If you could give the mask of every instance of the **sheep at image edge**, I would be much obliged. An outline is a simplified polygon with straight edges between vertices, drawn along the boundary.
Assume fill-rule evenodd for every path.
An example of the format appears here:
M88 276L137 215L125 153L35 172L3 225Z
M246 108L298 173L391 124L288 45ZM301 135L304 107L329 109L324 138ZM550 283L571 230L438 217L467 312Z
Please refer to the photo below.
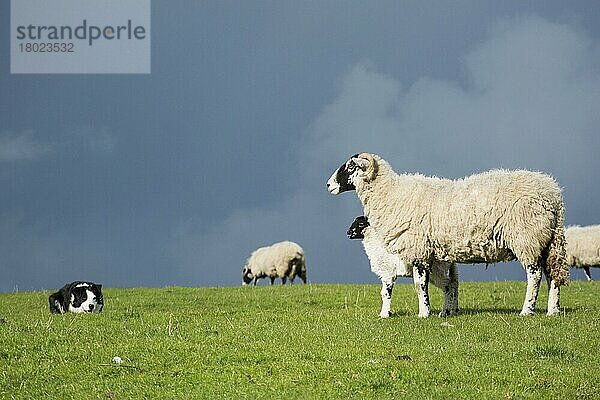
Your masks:
M352 157L334 172L327 183L328 191L334 195L355 189L370 224L377 232L389 252L399 254L402 260L413 267L413 277L419 300L419 317L430 316L428 285L431 264L435 261L457 263L491 263L518 259L527 273L527 289L521 315L533 315L543 271L547 278L549 289L547 315L559 314L560 286L568 283L569 269L566 261L564 229L564 207L560 188L552 177L537 172L494 170L457 180L444 179L416 174L396 174L387 162L377 155L362 153Z
M371 269L380 279L382 283L381 295L382 299L382 306L379 316L384 319L390 316L392 292L396 277L413 277L412 268L407 267L398 254L392 254L387 251L383 242L373 228L369 226L368 219L362 215L355 218L347 233L349 239L361 239L366 254L370 262ZM458 314L458 275L456 265L451 263L443 262L434 262L431 267L431 282L444 291L444 307L438 316L443 317Z
M305 284L306 282L306 269L304 251L298 244L290 241L283 241L272 245L256 249L249 257L243 269L243 280L242 284L246 285L252 282L255 286L259 278L268 277L272 286L276 277L280 277L282 285L286 283L288 277L293 284L294 277L299 276Z
M588 281L592 280L589 267L600 267L600 225L591 225L589 226L570 226L565 229L566 246L567 262L570 267L583 268Z

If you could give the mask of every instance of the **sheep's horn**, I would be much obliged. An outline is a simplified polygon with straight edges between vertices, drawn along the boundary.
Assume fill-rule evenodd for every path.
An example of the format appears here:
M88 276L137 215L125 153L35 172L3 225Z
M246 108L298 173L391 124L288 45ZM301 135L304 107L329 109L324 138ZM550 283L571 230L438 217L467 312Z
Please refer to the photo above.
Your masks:
M358 159L366 160L368 163L367 167L365 171L366 175L366 180L369 181L375 178L376 173L377 175L378 169L378 165L377 161L373 155L374 154L366 153L362 153L358 155Z

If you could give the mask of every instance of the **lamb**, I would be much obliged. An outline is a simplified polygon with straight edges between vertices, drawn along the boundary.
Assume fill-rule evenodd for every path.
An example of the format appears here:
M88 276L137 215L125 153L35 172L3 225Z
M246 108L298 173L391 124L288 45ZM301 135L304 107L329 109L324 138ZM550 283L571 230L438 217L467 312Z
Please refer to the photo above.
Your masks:
M363 246L371 265L371 269L382 281L381 295L382 299L382 305L379 317L384 318L390 317L390 313L392 292L395 280L398 276L407 277L412 277L412 268L408 268L398 254L389 253L385 248L384 244L373 228L369 226L368 219L362 215L355 218L347 233L349 239L362 239ZM445 299L444 307L438 316L443 317L458 314L458 275L455 263L437 262L432 264L431 282L444 291Z
M568 265L579 268L583 268L588 281L592 280L589 267L600 267L600 225L591 225L589 226L570 226L565 229L566 245L567 261Z
M431 267L433 262L466 263L491 263L519 259L527 275L527 291L520 315L532 315L534 311L543 271L548 281L549 291L547 315L559 314L560 286L568 284L569 270L566 260L564 229L564 206L560 188L553 178L545 174L523 170L494 170L457 180L444 179L416 174L396 174L385 160L375 154L363 153L352 157L334 172L327 183L328 191L334 195L355 189L370 223L382 239L388 251L399 255L405 262L413 267L413 276L419 299L419 317L430 316L428 288Z
M291 284L296 276L300 276L303 282L306 283L306 269L304 251L298 244L290 241L284 241L265 247L261 247L254 251L248 259L243 269L243 280L242 284L246 285L252 282L255 286L259 278L269 277L272 286L276 277L279 277L283 286L289 276Z

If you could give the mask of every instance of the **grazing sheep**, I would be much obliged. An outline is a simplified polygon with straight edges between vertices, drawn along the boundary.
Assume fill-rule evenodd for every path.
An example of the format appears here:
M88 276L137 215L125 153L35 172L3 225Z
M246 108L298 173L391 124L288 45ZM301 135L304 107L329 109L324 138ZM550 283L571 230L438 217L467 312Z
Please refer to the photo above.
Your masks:
M565 229L567 261L568 265L578 268L583 268L588 281L592 280L589 267L600 267L600 225L592 225L590 226L572 226Z
M392 292L395 280L398 276L407 277L412 277L412 268L408 268L398 254L389 253L373 228L369 226L368 219L363 216L358 216L347 231L348 239L362 239L363 246L371 265L371 269L382 281L381 295L382 299L381 318L387 318L390 314ZM433 284L443 290L445 299L444 306L439 316L443 317L458 314L458 275L456 265L451 263L443 262L434 262L431 268L431 280Z
M560 188L552 178L540 173L521 170L514 171L494 170L457 180L442 179L415 174L396 174L387 162L377 155L362 153L352 157L334 172L327 183L328 190L334 195L355 189L370 223L382 239L388 251L399 254L406 263L413 266L413 276L419 298L419 317L427 317L430 313L428 286L431 264L436 261L455 263L491 263L519 259L527 274L527 290L521 315L533 314L543 271L548 281L549 293L547 315L559 314L559 287L568 283L569 269L566 262L564 228L564 207Z
M282 285L285 284L288 277L292 283L296 276L300 276L303 282L306 283L306 269L304 251L298 244L288 241L283 241L267 247L262 247L254 251L248 259L246 264L243 269L243 286L253 282L255 286L259 278L269 277L272 286L276 277L281 278Z

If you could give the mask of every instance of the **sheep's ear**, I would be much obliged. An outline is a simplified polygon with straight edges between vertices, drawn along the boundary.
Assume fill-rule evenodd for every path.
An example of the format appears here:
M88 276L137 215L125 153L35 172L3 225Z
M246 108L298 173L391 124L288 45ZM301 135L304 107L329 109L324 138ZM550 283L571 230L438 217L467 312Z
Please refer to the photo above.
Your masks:
M364 171L366 180L369 181L375 178L375 176L378 170L378 165L377 161L372 154L368 153L361 153L357 158L353 159L360 169Z

